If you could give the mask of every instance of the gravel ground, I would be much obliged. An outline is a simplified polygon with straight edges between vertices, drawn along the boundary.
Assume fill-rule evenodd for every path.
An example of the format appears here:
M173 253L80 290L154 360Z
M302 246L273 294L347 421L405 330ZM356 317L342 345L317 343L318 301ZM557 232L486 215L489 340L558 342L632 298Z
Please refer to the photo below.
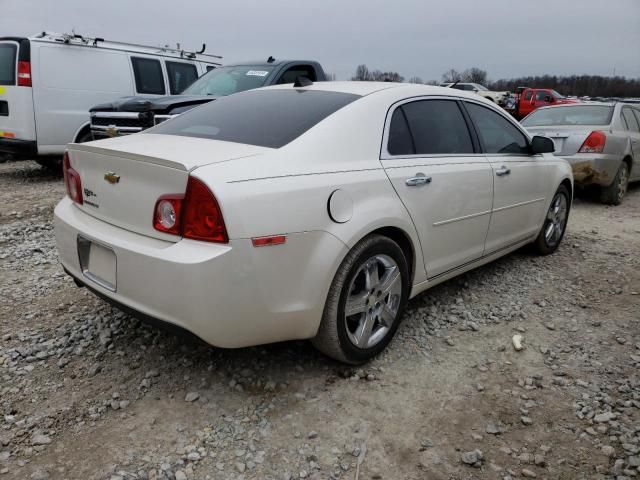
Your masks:
M414 299L394 341L383 355L360 369L347 368L316 353L308 342L291 342L239 350L220 350L139 322L75 286L56 261L51 211L63 192L62 180L30 162L0 163L0 478L33 479L455 479L634 479L640 475L640 187L631 188L623 206L611 208L583 199L576 200L564 244L554 256L535 257L521 251L446 283ZM511 343L514 334L522 335L524 348L517 352Z

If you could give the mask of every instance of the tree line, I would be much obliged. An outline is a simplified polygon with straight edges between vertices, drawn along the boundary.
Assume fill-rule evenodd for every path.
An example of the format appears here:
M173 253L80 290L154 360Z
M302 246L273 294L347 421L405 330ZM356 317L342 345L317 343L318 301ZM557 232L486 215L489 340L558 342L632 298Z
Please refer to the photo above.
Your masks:
M491 81L486 71L477 67L473 67L462 71L451 68L444 73L441 78L442 83L464 82L477 83L496 91L515 91L517 87L523 86L537 88L551 88L564 95L599 97L640 97L640 78L628 78L621 76L577 75L565 76L550 75L521 77ZM355 74L351 79L358 81L381 81L402 82L406 79L397 72L376 70L370 70L365 64L357 66ZM434 85L439 84L434 80L424 82L420 77L414 76L406 80L410 83Z

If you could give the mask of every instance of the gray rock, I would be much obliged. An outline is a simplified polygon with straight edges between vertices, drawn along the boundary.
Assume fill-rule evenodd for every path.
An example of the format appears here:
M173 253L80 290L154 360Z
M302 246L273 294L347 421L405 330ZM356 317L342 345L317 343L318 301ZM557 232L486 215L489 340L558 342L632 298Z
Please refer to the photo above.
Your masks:
M48 435L37 434L32 437L31 441L32 445L47 445L51 443L51 439Z
M523 425L529 426L533 424L533 422L531 418L527 416L521 416L521 421Z
M193 402L199 399L199 393L195 392L190 392L186 394L185 399L186 402Z
M473 466L477 468L481 466L483 458L483 452L478 449L472 451L461 453L461 461L465 464Z
M603 423L608 422L615 419L616 418L616 414L612 412L603 412L605 413L598 414L594 416L593 420L597 423Z
M177 470L174 475L175 476L175 480L187 480L187 475L181 470Z

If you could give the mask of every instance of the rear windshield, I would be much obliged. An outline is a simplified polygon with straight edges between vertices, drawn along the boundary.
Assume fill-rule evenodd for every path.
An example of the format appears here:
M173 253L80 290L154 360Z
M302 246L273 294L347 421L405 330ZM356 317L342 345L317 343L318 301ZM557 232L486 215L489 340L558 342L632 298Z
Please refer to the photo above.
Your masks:
M575 106L561 106L543 109L539 109L533 112L522 121L522 125L526 127L541 126L582 125L608 125L611 121L613 110L613 106L601 105L577 105Z
M273 66L228 66L217 68L203 76L186 89L183 93L185 95L201 95L224 96L239 92L264 86L267 79L273 70Z
M283 89L248 91L221 98L194 109L145 132L156 134L164 134L211 139L274 148L280 148L298 137L331 114L360 97L353 94L326 91Z
M15 85L15 77L16 55L17 49L16 45L8 43L0 43L0 85Z

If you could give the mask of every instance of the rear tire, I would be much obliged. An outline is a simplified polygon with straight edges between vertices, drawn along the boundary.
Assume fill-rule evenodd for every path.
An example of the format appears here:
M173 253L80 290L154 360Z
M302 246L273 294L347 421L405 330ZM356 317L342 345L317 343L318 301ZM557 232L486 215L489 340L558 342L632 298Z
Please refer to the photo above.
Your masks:
M407 302L410 284L407 262L401 248L393 241L387 237L379 235L370 235L359 242L348 254L339 267L329 291L318 333L311 341L315 347L328 356L347 364L360 364L379 354L388 344L396 332ZM345 309L349 300L349 310Z
M571 201L569 191L564 185L560 185L557 190L552 200L544 222L538 236L532 245L535 253L542 255L547 255L555 252L558 248L564 236L569 216Z
M40 165L40 166L48 170L57 171L61 172L62 168L62 157L41 157L34 160ZM86 130L83 132L81 132L74 143L83 143L93 141L93 135L90 130Z
M629 166L624 160L620 166L612 183L609 186L601 188L600 199L602 203L612 205L620 205L622 202L627 190L629 178Z

